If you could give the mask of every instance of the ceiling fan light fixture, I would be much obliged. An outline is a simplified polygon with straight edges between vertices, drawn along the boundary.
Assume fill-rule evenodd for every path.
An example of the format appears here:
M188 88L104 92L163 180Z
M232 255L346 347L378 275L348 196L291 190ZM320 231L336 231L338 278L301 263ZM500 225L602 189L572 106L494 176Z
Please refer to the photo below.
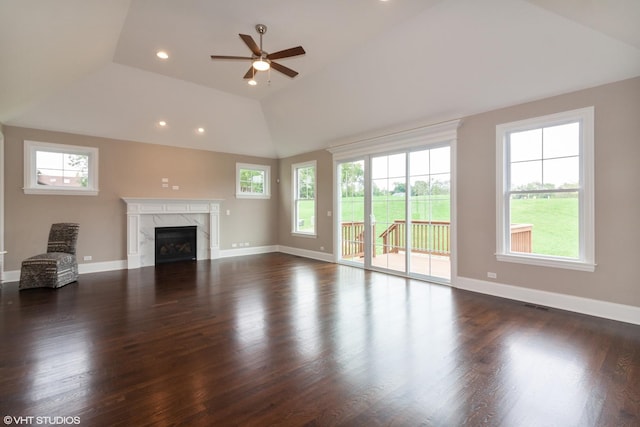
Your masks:
M253 68L258 71L264 71L268 70L270 67L270 63L262 58L257 58L253 63Z
M256 80L252 78L252 80L251 78L248 82L248 84L251 86L255 86L257 85L257 81Z

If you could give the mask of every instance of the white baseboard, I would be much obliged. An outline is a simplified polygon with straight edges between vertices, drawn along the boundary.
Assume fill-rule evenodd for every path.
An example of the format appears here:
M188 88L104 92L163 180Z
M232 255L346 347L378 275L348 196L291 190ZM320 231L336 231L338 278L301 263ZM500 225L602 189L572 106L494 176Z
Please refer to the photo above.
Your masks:
M111 261L103 262L87 263L79 264L78 266L79 274L92 273L108 271L127 269L127 260L120 260L118 261Z
M503 284L462 277L458 277L454 286L457 288L494 296L575 312L579 313L628 323L640 325L640 307L621 304L562 294Z
M2 279L1 283L15 282L19 281L20 277L20 270L15 270L13 271L4 271L2 275Z
M219 254L219 258L224 258L240 256L252 255L276 252L278 251L278 245L272 245L270 246L249 247L241 248L236 248L232 249L220 250Z
M640 307L621 304L562 294L463 277L458 276L452 285L457 288L494 296L570 311L633 324L640 325ZM327 262L335 262L333 254L283 246L273 245L271 246L252 247L224 250L220 250L220 258L251 255L275 252L279 252ZM79 273L82 274L127 269L127 260L111 261L79 264ZM5 271L2 277L2 283L15 282L19 281L20 275L19 269L11 271Z
M278 246L278 251L284 253L318 260L332 263L335 262L333 254L308 250L297 248L285 246Z
M127 260L120 260L118 261L112 261L78 264L78 270L79 274L83 274L118 270L127 269ZM17 282L20 280L20 270L14 270L12 271L5 271L2 277L2 283Z

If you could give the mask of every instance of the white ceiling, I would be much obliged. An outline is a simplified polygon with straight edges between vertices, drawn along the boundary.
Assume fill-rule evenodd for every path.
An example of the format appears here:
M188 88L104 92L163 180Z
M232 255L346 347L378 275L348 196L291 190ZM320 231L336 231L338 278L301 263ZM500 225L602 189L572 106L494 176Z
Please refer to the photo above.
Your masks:
M1 0L0 9L0 122L5 124L218 151L272 157L285 157L345 142L386 129L437 122L640 75L640 0L483 0L233 0ZM302 44L307 55L278 61L300 72L294 80L276 72L256 76L260 85L250 88L242 78L250 63L239 61L211 61L210 54L248 56L250 52L237 33L249 34L259 41L254 25L260 23L268 25L263 49L273 52ZM158 48L168 51L171 57L164 62L155 57ZM203 135L194 131L198 126L207 129ZM167 120L165 129L156 124L159 120Z

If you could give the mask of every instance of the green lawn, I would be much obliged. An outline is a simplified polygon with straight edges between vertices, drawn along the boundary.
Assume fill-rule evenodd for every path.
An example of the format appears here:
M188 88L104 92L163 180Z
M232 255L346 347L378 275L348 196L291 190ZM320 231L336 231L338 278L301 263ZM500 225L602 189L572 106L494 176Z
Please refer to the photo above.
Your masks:
M436 221L449 221L450 217L450 205L448 196L439 196L431 199L430 202L423 198L414 198L412 204L412 219L430 219ZM405 198L393 196L373 196L373 213L378 224L390 224L397 219L405 219ZM364 205L362 197L346 197L342 199L342 221L363 221L364 217Z
M578 198L554 198L526 199L512 201L511 223L524 223L533 224L532 239L532 252L542 254L578 258L579 252Z
M578 202L577 198L556 198L544 199L515 199L512 204L512 223L521 223L533 224L532 243L534 253L559 256L578 257L578 237L579 233L577 220ZM404 210L405 202L404 197L388 196L375 196L373 200L373 211L376 221L376 231L378 235L397 219L405 219ZM448 196L440 196L429 201L425 199L413 199L412 204L412 219L430 219L434 221L448 221L450 217L449 200ZM364 221L364 205L362 197L344 197L342 201L342 221Z

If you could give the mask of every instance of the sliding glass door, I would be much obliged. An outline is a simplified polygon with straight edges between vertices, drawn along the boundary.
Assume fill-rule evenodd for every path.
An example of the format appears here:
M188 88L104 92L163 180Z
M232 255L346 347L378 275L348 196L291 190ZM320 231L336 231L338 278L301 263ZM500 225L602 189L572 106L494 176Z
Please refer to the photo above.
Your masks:
M410 276L417 276L447 283L451 277L451 208L451 158L449 144L410 150L387 154L367 156L358 160L338 163L337 167L340 184L338 199L339 238L341 253L339 261Z
M407 202L406 177L406 153L399 153L395 154L371 157L371 205L373 226L375 227L374 240L374 247L371 262L373 266L398 272L406 272L407 252L405 226Z
M365 226L365 160L358 160L340 163L337 169L340 184L338 190L338 210L340 242L340 258L344 261L363 265L365 261L365 233Z
M410 172L409 183L410 191L409 208L411 213L410 218L408 236L410 243L407 249L411 254L409 272L418 275L423 275L450 280L451 276L451 208L451 197L450 146L446 146L410 152L409 157Z

